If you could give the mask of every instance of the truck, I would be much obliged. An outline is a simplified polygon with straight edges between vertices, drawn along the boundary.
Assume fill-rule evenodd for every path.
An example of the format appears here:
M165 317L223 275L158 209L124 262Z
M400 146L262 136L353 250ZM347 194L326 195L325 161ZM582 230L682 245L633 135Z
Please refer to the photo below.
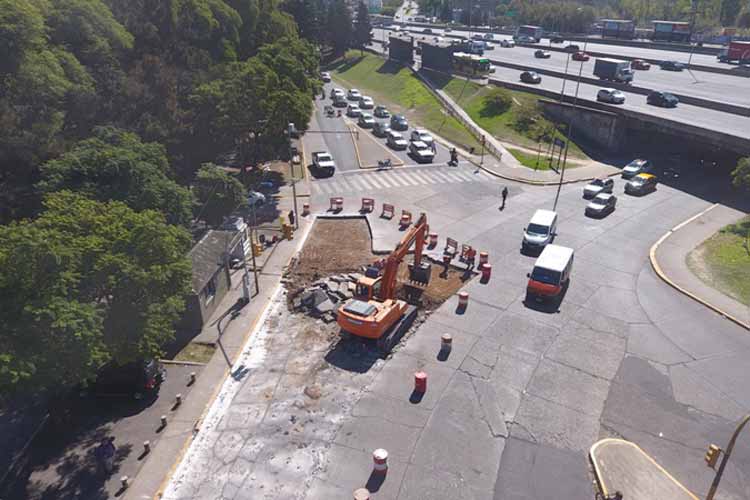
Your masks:
M529 25L524 25L517 28L516 32L513 37L516 42L527 43L539 43L541 40L544 31L542 27Z
M634 74L631 68L631 62L627 61L608 58L596 58L593 74L602 80L611 81L628 84L632 82Z
M721 62L731 63L736 61L740 64L750 64L750 41L731 41L728 46L724 47L717 56L717 59Z
M317 151L312 153L313 167L316 175L323 175L332 176L335 172L335 163L332 157L328 152L322 151Z

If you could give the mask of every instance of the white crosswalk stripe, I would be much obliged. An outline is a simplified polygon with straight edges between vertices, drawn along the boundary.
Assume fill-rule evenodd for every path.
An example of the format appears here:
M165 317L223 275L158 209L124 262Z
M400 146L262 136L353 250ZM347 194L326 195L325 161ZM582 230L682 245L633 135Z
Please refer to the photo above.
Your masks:
M453 169L449 171L443 169L426 167L428 168L408 168L391 170L387 172L379 171L358 172L313 182L319 192L326 195L336 195L347 192L374 191L398 187L409 187L434 184L450 184L470 182L484 182L496 180L493 176L481 170Z

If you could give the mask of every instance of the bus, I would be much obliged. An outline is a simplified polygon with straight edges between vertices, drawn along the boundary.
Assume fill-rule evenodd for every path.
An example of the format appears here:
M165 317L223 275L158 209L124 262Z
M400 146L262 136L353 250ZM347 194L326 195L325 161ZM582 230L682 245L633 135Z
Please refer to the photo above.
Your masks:
M634 21L628 20L603 19L600 21L601 27L601 36L607 38L632 39L635 37L635 25Z
M653 31L650 38L655 41L663 41L689 43L691 34L690 31L690 26L688 22L658 21L653 21Z
M486 77L491 71L491 65L489 59L478 55L461 52L454 53L452 58L453 62L453 71L462 74L472 77Z
M543 28L536 26L528 25L524 25L517 28L515 35L513 37L516 42L539 43L542 37L543 33Z

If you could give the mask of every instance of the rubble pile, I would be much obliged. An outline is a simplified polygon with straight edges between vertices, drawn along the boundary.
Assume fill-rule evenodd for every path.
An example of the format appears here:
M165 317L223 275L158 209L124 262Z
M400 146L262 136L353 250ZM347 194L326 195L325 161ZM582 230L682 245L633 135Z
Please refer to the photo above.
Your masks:
M359 273L351 273L332 276L315 281L309 287L299 290L292 299L292 307L294 311L301 311L321 319L327 323L335 321L337 308L343 302L353 297L357 281L364 276Z

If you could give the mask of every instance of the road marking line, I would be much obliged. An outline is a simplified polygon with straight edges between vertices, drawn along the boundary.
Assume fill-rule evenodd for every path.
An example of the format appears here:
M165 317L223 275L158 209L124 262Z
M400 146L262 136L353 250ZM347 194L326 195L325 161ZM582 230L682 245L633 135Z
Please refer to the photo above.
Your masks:
M451 180L439 172L435 171L431 171L431 176L437 179L439 183L448 183L452 182Z
M355 176L356 180L362 185L364 190L373 189L377 189L377 187L370 182L367 176Z
M410 184L408 185L415 186L421 183L416 179L412 177L409 173L405 172L399 172L400 176Z
M373 177L375 178L387 187L396 187L385 175L383 172L376 174L377 175Z
M375 174L369 174L367 178L371 183L375 185L375 189L382 189L386 187L382 182L381 180L376 178Z
M328 193L327 188L327 182L316 182L312 184L317 188L317 190L323 194L327 194Z
M363 188L360 178L355 176L351 176L347 177L347 179L350 185L351 184L357 191L361 191Z
M445 172L441 172L442 174L452 179L456 182L466 182L465 179L462 178L457 176L453 173Z
M385 173L383 174L388 181L393 183L395 187L400 187L404 186L404 183L401 177L402 176L399 176L389 172L390 173Z
M452 172L457 176L461 177L465 181L474 181L476 180L472 176L465 172L459 171Z
M410 173L419 180L421 184L431 184L432 182L431 178L429 176L425 176L422 172L411 171Z

